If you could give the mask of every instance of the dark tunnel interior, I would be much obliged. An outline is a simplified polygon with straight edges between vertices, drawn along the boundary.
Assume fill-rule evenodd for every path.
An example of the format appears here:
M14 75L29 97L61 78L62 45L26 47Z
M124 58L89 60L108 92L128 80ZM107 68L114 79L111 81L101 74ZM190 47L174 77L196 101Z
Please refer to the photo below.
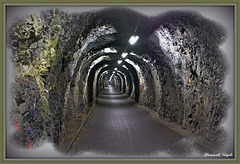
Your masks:
M129 101L149 109L157 114L159 119L175 124L192 133L200 136L209 141L218 141L224 138L225 133L220 124L226 117L229 102L229 98L223 89L224 80L228 70L226 59L219 47L226 39L227 35L224 27L216 22L210 20L193 11L171 11L155 16L150 17L130 9L122 7L114 7L100 10L81 13L70 13L57 9L43 10L39 15L33 14L17 20L10 26L8 42L12 51L12 59L15 77L12 86L12 104L10 120L15 126L14 118L18 120L20 129L15 132L12 138L21 147L29 148L29 142L35 147L39 146L45 139L51 141L56 147L61 148L64 142L70 135L68 122L77 120L75 126L80 126L88 114L98 101L103 91L110 85L114 87L118 93L127 94Z

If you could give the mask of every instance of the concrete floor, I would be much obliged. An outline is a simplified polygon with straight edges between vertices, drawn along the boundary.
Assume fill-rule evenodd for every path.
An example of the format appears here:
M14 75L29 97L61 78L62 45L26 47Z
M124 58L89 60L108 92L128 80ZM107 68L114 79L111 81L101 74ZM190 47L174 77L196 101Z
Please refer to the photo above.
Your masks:
M175 131L167 127L152 119L149 113L136 106L128 99L127 95L115 91L114 87L108 86L102 93L97 104L93 110L84 127L77 139L74 143L69 152L71 154L89 152L93 152L97 154L110 154L114 157L122 156L133 157L148 157L157 156L157 154L164 154L168 157L184 157L191 156L194 150L198 155L203 156L204 152L198 148L192 143Z

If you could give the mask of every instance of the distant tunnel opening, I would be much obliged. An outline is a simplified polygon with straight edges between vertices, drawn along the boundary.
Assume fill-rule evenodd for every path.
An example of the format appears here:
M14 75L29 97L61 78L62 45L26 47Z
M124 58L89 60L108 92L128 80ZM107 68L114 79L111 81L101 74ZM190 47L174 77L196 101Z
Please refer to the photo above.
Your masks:
M124 61L120 64L122 64L126 66L126 68L124 68L117 63L119 61L116 59L114 60L105 60L101 61L94 66L89 73L87 85L88 89L88 99L89 103L92 103L93 99L94 99L98 98L93 96L96 95L97 96L98 95L97 90L98 92L99 91L98 84L99 80L99 76L101 76L101 73L105 71L109 73L110 71L111 73L108 80L107 78L106 80L106 75L104 81L100 81L104 84L100 84L100 86L105 86L104 83L105 85L107 80L109 84L118 84L119 91L120 90L126 90L126 83L124 79L124 81L117 75L117 71L123 72L122 73L126 76L128 76L129 80L128 79L129 85L134 85L134 89L133 93L135 96L134 100L137 102L139 101L139 81L137 73L134 67L130 64ZM115 76L118 77L118 83L114 82ZM101 70L99 70L99 69L103 67L104 65L108 65L108 66ZM127 90L131 91L129 93L130 95L133 87L133 86L129 89ZM98 70L101 71L97 74L96 75L97 70ZM94 82L96 82L95 89L94 86ZM95 94L92 92L95 91L97 92ZM123 86L122 85L123 82L124 82L125 82ZM93 78L98 78L96 79Z

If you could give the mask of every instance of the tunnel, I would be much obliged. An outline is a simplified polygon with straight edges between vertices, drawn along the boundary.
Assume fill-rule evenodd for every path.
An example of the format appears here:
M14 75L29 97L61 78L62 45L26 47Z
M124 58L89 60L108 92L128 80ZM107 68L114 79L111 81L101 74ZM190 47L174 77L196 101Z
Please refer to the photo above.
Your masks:
M9 121L14 127L17 119L18 125L11 139L18 145L25 148L38 147L46 139L55 145L57 149L65 151L73 140L79 128L94 111L96 107L106 101L109 95L113 96L110 104L119 98L120 107L122 98L127 100L132 106L142 107L155 114L157 118L203 138L210 142L217 142L224 138L224 131L220 126L226 115L230 99L223 89L224 82L228 69L227 62L223 53L219 48L227 38L226 30L222 25L209 19L194 11L171 11L155 16L148 16L134 10L122 7L115 7L80 13L69 13L56 8L41 11L40 14L32 14L16 20L10 27L8 40L11 50L11 58L15 76L12 85L12 104ZM100 113L96 118L103 120L111 120L111 117L101 117ZM109 93L112 89L116 94ZM125 96L116 97L117 94ZM136 108L128 110L132 112Z

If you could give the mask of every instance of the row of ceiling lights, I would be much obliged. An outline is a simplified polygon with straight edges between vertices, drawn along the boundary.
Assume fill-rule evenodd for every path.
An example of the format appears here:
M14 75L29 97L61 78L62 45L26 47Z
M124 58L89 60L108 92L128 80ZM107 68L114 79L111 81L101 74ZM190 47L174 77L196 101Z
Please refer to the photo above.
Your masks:
M140 36L134 35L132 36L131 36L128 42L131 44L129 45L133 45L138 41L139 37ZM124 51L126 52L123 52L121 56L122 56L123 59L127 57L128 56L128 52ZM111 81L114 75L117 70L117 68L114 68L114 70L109 80L110 81ZM123 60L122 61L121 59L116 62L119 64L121 64ZM137 55L131 52L130 54L133 55Z

